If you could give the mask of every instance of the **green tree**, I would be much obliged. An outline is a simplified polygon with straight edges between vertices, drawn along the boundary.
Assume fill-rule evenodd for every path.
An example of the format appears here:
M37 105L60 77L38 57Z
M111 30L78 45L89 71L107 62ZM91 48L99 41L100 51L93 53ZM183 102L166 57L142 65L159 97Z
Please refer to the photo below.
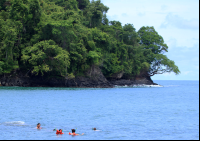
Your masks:
M121 23L118 21L110 21L109 23L112 25L110 26L112 30L112 31L109 33L113 35L116 40L117 38L117 41L122 42L123 40L123 29Z
M151 65L150 70L148 72L149 76L154 76L156 74L162 74L167 72L168 73L173 72L177 75L180 74L180 70L179 69L175 64L175 62L167 58L168 57L162 54L158 54L156 55L155 56L155 60Z
M81 10L85 9L88 5L90 2L89 0L77 0L78 4L78 8Z
M101 4L101 0L97 0L97 1L92 0L90 4L87 6L86 7L83 12L83 14L85 17L85 22L83 22L87 25L86 26L91 28L98 27L102 24L102 19L104 14L107 13L107 12L109 8L102 3Z
M12 5L10 3L10 1L6 0L1 0L0 3L0 12L2 10L6 11L7 10L7 6L8 6Z
M92 65L99 65L99 58L102 56L100 54L94 51L89 51L88 55L87 56L88 62L90 63L87 63L91 66Z
M133 45L133 46L137 45L137 40L138 36L136 30L132 24L125 24L123 27L123 32L124 30L123 35L123 42L128 45Z
M50 40L46 41L42 41L32 46L28 47L25 48L22 53L23 53L22 60L24 63L28 63L31 65L32 73L35 73L37 76L40 72L42 76L44 73L51 72L56 72L56 73L61 75L62 76L66 76L67 74L67 68L69 67L70 63L69 57L69 53L57 45L56 44L54 41Z
M10 14L10 19L12 19L16 21L20 21L24 26L25 22L27 22L28 18L28 7L27 3L28 5L28 0L13 0L12 2Z
M151 66L148 72L148 75L152 76L156 74L161 74L167 72L174 72L175 74L179 74L180 72L178 68L175 64L174 61L169 60L163 53L168 52L168 46L164 43L164 39L155 31L154 27L150 27L146 26L148 27L142 27L138 32L138 34L140 38L140 42L139 42L142 46L144 50L144 55L146 58L146 60Z
M18 68L19 68L18 62L17 58L18 59L20 52L19 47L15 45L18 37L19 31L21 28L21 23L16 21L13 22L13 21L9 19L5 21L1 19L0 20L0 55L1 67L1 73L12 73L10 72Z
M95 65L100 67L103 73L107 78L112 77L121 72L124 74L124 78L133 78L144 74L148 76L168 72L174 72L178 75L180 72L174 62L170 60L163 54L168 51L168 46L164 43L164 39L157 33L153 27L143 27L137 32L132 24L125 24L124 26L118 21L109 21L106 15L109 8L102 3L101 0L18 0L0 0L0 74L10 73L18 68L23 72L31 71L36 75L41 75L48 74L48 76L52 76L56 75L63 76L67 75L73 77L83 75L90 68Z
M147 49L151 49L154 54L158 54L166 52L168 52L168 47L164 42L164 41L163 37L158 34L155 30L154 27L148 27L150 26L144 27L145 26L141 27L139 31L138 32L138 36L139 34L140 42L139 40L140 45L145 45L146 50Z
M124 66L120 65L120 61L118 57L117 58L117 54L112 53L108 55L104 60L102 68L102 71L105 76L109 78L112 74L118 73L122 71L123 71L123 67Z
M78 10L78 2L75 0L50 0L48 1L55 2L55 4L60 6L64 7L65 10Z
M21 23L22 25L21 31L20 32L19 37L20 43L21 41L23 45L26 41L26 39L27 37L23 35L25 35L27 31L26 26L27 21L30 19L29 14L28 0L13 0L12 2L11 0L11 5L12 3L10 10L10 19L14 20L12 21L17 21ZM28 34L27 36L29 36Z
M29 30L33 31L28 34L34 34L33 32L34 28L36 28L38 23L40 22L40 18L42 14L42 11L40 5L39 0L29 0L29 5L28 3L29 9L29 20L27 22L27 27L25 28L32 28Z

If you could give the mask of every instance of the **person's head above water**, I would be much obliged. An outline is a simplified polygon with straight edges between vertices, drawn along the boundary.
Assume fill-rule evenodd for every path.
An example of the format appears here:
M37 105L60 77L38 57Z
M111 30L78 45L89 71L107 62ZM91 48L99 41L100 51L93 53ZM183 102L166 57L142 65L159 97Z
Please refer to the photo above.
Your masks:
M37 129L40 129L41 127L40 128L41 124L39 122L37 125Z
M93 128L93 130L96 130L96 128Z
M69 135L80 135L75 133L77 131L75 129L71 129L72 133L69 132ZM80 134L83 135L85 133Z

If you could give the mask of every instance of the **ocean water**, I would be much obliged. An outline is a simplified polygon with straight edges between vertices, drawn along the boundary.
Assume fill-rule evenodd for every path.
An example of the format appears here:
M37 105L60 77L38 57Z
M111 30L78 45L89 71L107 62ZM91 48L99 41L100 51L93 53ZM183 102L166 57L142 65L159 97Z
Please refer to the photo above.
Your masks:
M0 87L0 140L199 140L199 81L153 81L162 86L156 87L151 86L104 88L43 88L39 87L35 88L25 87ZM83 136L71 136L67 134L74 128L77 134L85 133ZM56 128L59 129L63 129L64 135L56 135L55 131L52 130ZM37 123L41 123L42 130L35 129ZM95 126L100 131L92 131Z

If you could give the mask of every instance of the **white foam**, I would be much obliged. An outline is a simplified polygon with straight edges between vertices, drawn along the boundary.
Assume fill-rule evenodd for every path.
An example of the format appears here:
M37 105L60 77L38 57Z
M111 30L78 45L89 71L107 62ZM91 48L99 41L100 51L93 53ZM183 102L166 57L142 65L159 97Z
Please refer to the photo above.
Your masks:
M165 86L159 85L142 85L145 87L163 87Z
M5 122L5 124L12 125L24 125L26 123L23 121L12 121L10 122Z
M93 130L96 131L103 131L101 130Z
M115 85L116 88L124 88L129 87L140 88L153 87L163 87L165 86L159 85L134 85L126 86L128 85L121 86Z

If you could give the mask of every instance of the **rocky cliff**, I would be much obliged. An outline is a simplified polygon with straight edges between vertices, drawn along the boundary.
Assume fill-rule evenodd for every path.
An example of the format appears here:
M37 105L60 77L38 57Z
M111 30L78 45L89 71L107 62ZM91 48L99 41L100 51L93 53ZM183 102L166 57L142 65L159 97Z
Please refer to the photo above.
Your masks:
M31 87L70 87L89 88L111 88L115 86L116 85L121 86L128 85L126 86L135 85L142 85L140 84L149 85L158 85L154 83L153 82L150 77L138 77L134 80L124 79L113 79L108 81L104 76L101 71L99 67L95 66L92 66L85 74L84 76L79 76L72 79L66 78L55 78L57 77L50 78L46 78L39 76L24 76L23 74L19 75L14 75L16 76L11 75L7 76L1 76L0 79L0 86L12 86Z

